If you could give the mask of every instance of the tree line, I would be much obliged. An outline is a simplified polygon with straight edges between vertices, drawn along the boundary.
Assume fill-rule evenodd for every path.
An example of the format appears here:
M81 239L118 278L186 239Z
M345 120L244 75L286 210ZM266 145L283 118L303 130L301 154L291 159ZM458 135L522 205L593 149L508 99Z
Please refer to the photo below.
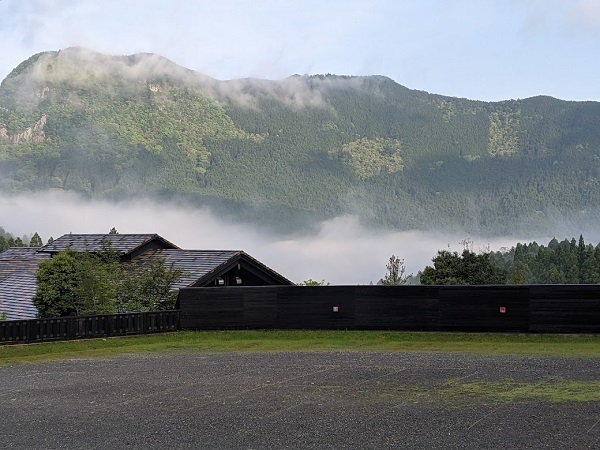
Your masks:
M545 246L536 242L528 243L520 243L505 252L500 251L490 254L497 266L503 268L507 274L507 282L513 284L595 284L600 283L600 245L594 246L586 243L582 235L577 239L565 239L559 242L555 237Z
M473 285L518 284L600 284L600 245L586 244L582 234L578 239L558 241L555 237L545 246L536 242L526 243L519 243L507 250L476 253L466 245L462 253L440 250L432 260L432 265L428 265L415 276L404 276L404 261L393 255L388 263L386 275L377 284L394 285L407 283L429 285Z
M8 233L0 226L0 252L12 247L40 247L44 245L42 239L36 231L30 238L25 234L22 238L18 237L15 237L9 233ZM51 236L48 241L48 243L54 242Z

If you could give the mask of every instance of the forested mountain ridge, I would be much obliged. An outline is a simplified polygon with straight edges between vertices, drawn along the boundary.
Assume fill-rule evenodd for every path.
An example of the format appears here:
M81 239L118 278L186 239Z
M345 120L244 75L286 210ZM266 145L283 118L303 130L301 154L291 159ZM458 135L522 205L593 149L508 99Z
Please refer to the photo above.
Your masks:
M92 197L121 199L142 195L183 198L195 204L206 204L225 212L267 222L288 218L293 225L303 215L324 218L346 213L358 213L364 220L397 229L419 228L450 229L491 234L544 231L558 218L571 233L580 223L594 223L600 216L600 102L566 102L546 96L492 103L453 98L408 89L385 77L295 76L279 81L251 79L218 81L186 69L156 55L107 56L76 48L38 54L21 63L0 85L0 191L15 193L51 189L72 190Z

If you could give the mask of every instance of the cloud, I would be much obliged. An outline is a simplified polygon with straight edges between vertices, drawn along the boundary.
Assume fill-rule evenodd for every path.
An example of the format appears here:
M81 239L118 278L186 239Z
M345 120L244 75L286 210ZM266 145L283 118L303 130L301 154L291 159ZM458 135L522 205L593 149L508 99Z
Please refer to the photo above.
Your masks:
M417 231L391 232L366 229L355 216L343 216L319 224L314 230L291 236L266 234L255 227L219 218L209 210L147 200L131 201L116 203L86 199L59 190L26 196L0 196L0 210L11 214L3 214L0 223L5 230L17 236L38 232L45 241L51 236L55 238L67 233L106 233L114 226L121 233L157 233L182 248L203 249L243 250L293 281L300 282L310 278L318 280L324 279L333 284L361 284L376 283L385 273L385 267L392 254L404 259L408 273L415 273L430 263L437 250L442 249L463 250L459 242L467 237ZM509 247L516 243L516 239L502 239L488 240L472 236L474 249Z
M185 68L159 55L146 53L126 56L117 56L104 54L80 47L73 47L67 49L43 54L36 61L31 71L32 75L27 81L33 82L21 85L22 98L32 104L38 104L35 100L39 94L39 84L46 80L76 82L80 80L88 81L88 75L99 77L111 74L121 78L149 82L154 77L168 76L180 80L189 85L198 86L207 97L249 108L258 108L261 100L280 102L289 107L296 108L330 108L327 99L328 92L332 89L361 90L367 82L365 78L357 77L323 77L291 76L276 82L263 79L247 78L235 80L221 81Z
M600 3L596 0L579 0L576 5L572 7L570 18L574 25L583 25L597 33L600 33Z
M553 34L569 39L589 33L600 35L600 3L596 0L575 0L567 2L560 0L513 0L513 4L517 7L515 14L524 16L524 29L528 34L546 36L546 39Z

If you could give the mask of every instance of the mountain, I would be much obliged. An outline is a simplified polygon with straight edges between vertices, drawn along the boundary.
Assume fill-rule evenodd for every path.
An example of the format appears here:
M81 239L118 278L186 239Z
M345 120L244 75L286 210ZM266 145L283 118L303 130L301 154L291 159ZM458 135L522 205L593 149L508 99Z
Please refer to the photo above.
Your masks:
M563 101L546 96L492 103L455 98L408 89L383 76L354 77L327 75L290 77L279 81L252 79L219 81L186 69L158 55L110 56L72 47L63 51L38 53L16 67L0 84L0 193L19 193L53 189L75 191L93 198L119 199L148 196L206 205L233 217L294 229L306 218L327 218L346 213L359 214L365 222L396 229L438 229L491 234L546 232L559 221L572 230L596 223L600 215L600 103Z

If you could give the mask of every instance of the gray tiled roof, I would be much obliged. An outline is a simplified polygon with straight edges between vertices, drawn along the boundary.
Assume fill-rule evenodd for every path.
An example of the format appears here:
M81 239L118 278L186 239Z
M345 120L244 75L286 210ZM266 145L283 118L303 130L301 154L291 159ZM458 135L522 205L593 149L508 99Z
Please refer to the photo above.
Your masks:
M12 260L16 259L19 260L23 259L36 258L40 257L45 259L49 256L47 255L38 256L38 252L39 248L33 247L12 247L4 251L0 252L0 260Z
M176 289L201 284L213 276L217 276L218 273L232 263L241 259L248 261L256 267L261 269L272 276L280 282L284 284L294 284L287 279L241 250L194 250L172 249L158 249L145 252L132 260L133 263L146 265L158 260L163 260L168 268L172 264L175 268L183 270L183 274L181 280L172 287Z
M58 238L52 243L40 248L12 248L0 253L0 312L6 312L9 320L35 318L37 313L32 301L36 291L36 273L40 262L49 259L52 255L69 247L75 251L85 251L92 252L104 250L107 244L118 253L133 258L132 262L147 265L157 261L164 261L167 266L173 265L184 272L181 281L172 287L177 289L203 283L226 270L241 259L262 270L279 282L286 284L291 282L240 250L183 250L156 234L69 234Z
M49 254L38 253L36 248L12 248L0 253L0 313L7 312L7 320L31 319L36 317L37 311L32 301L36 291L37 284L35 275L37 271L39 263L50 258Z
M33 298L36 291L36 281L35 274L27 273L16 274L11 277L3 279L0 283L0 314L6 313L6 320L23 320L36 318L37 310L33 303Z
M175 268L180 269L184 272L180 281L172 287L177 289L190 286L228 262L243 253L242 251L202 250L161 249L146 252L139 256L134 258L133 262L139 264L150 264L155 261L159 260L163 260L168 268L172 263Z
M127 254L131 253L140 247L154 240L160 240L165 246L173 248L179 248L157 234L66 234L41 248L41 252L57 253L70 247L73 251L86 252L98 252L104 250L108 246L113 250L119 254Z

